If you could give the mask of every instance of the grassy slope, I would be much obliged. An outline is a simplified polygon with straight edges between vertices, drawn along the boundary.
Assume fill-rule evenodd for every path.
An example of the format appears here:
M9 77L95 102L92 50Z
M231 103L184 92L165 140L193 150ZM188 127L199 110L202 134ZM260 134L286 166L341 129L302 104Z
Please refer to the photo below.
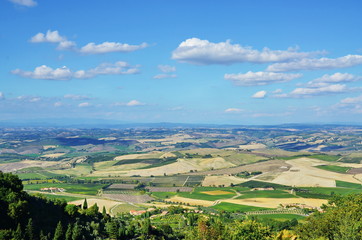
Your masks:
M252 206L242 205L230 203L223 202L211 207L218 210L231 211L238 211L245 212L252 211L267 210L271 210L268 208L256 207Z

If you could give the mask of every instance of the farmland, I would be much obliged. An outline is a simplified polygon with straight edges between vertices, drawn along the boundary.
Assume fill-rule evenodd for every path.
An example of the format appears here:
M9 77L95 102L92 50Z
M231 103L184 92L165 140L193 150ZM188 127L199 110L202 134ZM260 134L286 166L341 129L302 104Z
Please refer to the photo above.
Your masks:
M202 128L162 129L95 129L91 131L84 129L75 129L49 130L47 133L40 131L33 135L31 141L22 140L23 131L15 129L6 130L0 142L0 170L7 172L15 172L23 180L25 190L33 194L41 192L46 197L74 202L89 199L93 201L109 201L105 206L115 214L132 210L146 209L153 205L162 206L179 205L190 208L203 207L211 211L249 212L279 208L281 205L296 204L317 208L334 196L362 192L362 175L360 131L352 132L337 128L329 129L330 133L325 134L325 129L286 129L277 127L272 129L245 128L235 129ZM44 190L44 188L59 188L64 190ZM270 216L283 219L283 215Z

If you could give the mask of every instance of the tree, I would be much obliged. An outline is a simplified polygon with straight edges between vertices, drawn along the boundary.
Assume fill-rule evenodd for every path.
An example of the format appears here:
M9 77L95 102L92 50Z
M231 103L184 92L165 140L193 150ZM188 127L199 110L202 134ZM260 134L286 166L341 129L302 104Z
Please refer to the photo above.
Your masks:
M73 230L72 236L72 240L78 240L82 239L82 232L80 227L78 223L75 223Z
M68 224L67 230L65 234L65 240L71 240L72 238L72 229L73 231L72 226L71 224Z
M53 240L60 240L64 239L64 235L63 237L64 234L62 225L60 221L59 221L55 230L54 236Z
M26 225L25 232L25 239L28 240L32 240L36 239L34 237L34 228L32 219L31 217L28 221L28 224Z
M106 223L106 230L111 240L112 239L117 239L118 233L118 226L116 221L112 220Z
M23 239L22 235L22 231L20 223L18 223L16 231L13 233L13 239L16 240L21 240Z
M103 206L102 213L104 215L108 214L106 213L106 209L105 206Z
M65 208L65 211L72 217L74 217L78 212L78 207L75 205L71 204L67 204Z
M85 198L83 205L83 209L87 209L88 207L87 199Z
M321 213L315 213L308 218L306 223L299 226L298 225L297 232L301 237L303 239L309 239L322 238L340 240L348 239L349 240L355 240L362 239L362 194L353 194L344 197L336 196L326 205L323 208L325 212Z

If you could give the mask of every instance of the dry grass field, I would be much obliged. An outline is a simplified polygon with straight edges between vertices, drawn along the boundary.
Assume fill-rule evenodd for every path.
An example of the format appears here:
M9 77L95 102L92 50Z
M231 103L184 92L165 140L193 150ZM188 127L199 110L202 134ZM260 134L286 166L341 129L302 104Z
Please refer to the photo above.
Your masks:
M95 165L98 171L94 172L94 176L106 176L109 174L115 174L127 176L137 175L144 176L148 176L152 175L157 176L161 176L165 174L169 175L181 173L188 173L195 170L200 171L215 169L234 167L235 165L231 163L226 161L220 157L216 157L212 158L202 158L178 159L177 162L162 166L148 169L138 169L125 171L125 165L121 165L118 170L116 166L112 166L108 169L103 167L105 163L102 163L103 166L99 166L102 164ZM102 170L99 168L104 168Z
M242 183L249 180L233 176L223 175L219 175L217 176L206 176L203 182L202 181L202 186L220 186L218 185L230 186L232 182L232 184L237 184Z
M49 161L42 161L28 160L24 160L22 161L13 163L1 164L0 165L0 171L7 172L13 172L24 168L35 167L47 167L59 164L59 162Z
M315 187L335 187L335 180L337 180L355 183L361 183L353 177L353 175L338 173L319 169L313 166L324 165L328 165L329 163L324 161L308 158L297 158L299 159L289 160L288 163L293 166L287 171L281 173L271 182L291 186L295 186L308 187L306 186Z
M88 207L93 206L96 202L99 209L100 213L101 212L103 208L103 205L106 209L107 213L111 213L110 212L109 210L113 207L119 204L120 204L120 202L112 200L102 199L97 199L93 198L95 199L87 199ZM69 202L69 204L80 205L81 205L84 203L84 199L80 200Z
M166 199L165 200L165 201L169 201L179 203L194 205L198 205L208 207L213 205L214 203L215 202L211 201L195 199L186 198L177 196L173 196L173 197Z
M253 172L257 171L266 172L279 172L288 171L288 169L292 166L286 162L288 161L280 160L270 160L268 161L254 163L242 166L235 167L227 169L222 169L209 171L199 172L190 173L189 175L216 175L231 174L235 174L239 173L243 171Z
M56 158L64 155L66 153L55 153L51 154L45 154L40 157L52 158Z
M270 208L276 208L280 206L280 204L291 204L296 203L308 205L308 206L319 207L323 204L327 204L328 200L319 199L301 198L251 198L247 199L235 199L221 200L221 202L225 202L243 205L247 205L252 206Z
M253 144L239 145L239 148L245 150L253 150L260 149L264 149L267 147L264 144L256 143Z
M225 195L229 194L233 195L235 194L227 191L219 190L216 190L212 191L208 191L200 192L208 195Z

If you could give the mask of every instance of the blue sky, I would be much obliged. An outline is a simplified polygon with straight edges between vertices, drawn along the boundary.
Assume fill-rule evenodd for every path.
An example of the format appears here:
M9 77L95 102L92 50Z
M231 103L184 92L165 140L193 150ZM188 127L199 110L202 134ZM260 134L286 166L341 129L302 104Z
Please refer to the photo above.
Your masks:
M362 5L359 1L236 1L226 0L222 1L110 0L105 1L87 0L72 1L68 0L1 0L0 5L0 65L0 120L73 119L104 119L122 122L171 122L194 123L249 124L306 123L360 123L362 119L362 33L359 28L362 24L360 13Z

